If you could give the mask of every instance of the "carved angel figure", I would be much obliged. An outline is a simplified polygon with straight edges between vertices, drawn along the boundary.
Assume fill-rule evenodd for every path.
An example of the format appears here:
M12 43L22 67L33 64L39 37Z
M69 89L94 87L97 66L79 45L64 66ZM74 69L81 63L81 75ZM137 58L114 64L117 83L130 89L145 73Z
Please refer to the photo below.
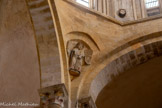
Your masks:
M84 63L88 65L89 64L90 64L92 53L92 52L89 48L89 50L85 48L85 44L84 46L81 42L76 42L78 43L74 45L73 43L70 44L68 49L69 59L69 68L70 74L74 76L78 76L80 75L83 63L84 60Z

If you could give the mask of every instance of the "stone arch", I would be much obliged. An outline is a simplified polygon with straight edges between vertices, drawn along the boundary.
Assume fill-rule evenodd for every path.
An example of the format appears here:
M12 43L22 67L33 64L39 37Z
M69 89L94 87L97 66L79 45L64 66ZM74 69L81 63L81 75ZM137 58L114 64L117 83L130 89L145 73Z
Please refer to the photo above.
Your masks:
M73 40L69 40L66 44L66 49L67 47L69 42L73 41L77 42L81 42L82 43L88 48L92 50L93 50L92 47L93 46L91 46L86 42L82 40L78 39L71 39Z
M68 33L65 38L66 43L70 40L74 39L78 40L76 39L84 41L85 43L89 44L90 47L95 51L99 51L103 48L102 47L100 44L99 45L97 40L92 38L93 37L88 34L83 32L78 31L74 31L69 33Z
M98 95L105 86L112 81L112 79L120 74L121 74L127 70L137 66L138 65L142 64L154 58L162 55L162 40L158 40L160 41L153 42L142 46L134 50L127 52L129 53L124 54L121 56L117 58L110 63L103 69L102 69L92 82L91 85L90 90L90 94L95 101Z
M85 97L91 94L89 93L90 89L91 83L100 71L101 70L108 64L109 64L114 60L127 53L133 51L131 50L136 50L136 49L148 44L154 43L160 41L162 41L162 33L161 31L159 32L155 32L147 35L139 36L137 37L139 38L135 38L129 41L124 43L122 42L123 44L118 47L115 48L109 52L105 55L101 57L101 58L97 60L99 62L100 60L100 63L96 65L95 64L91 64L94 65L91 67L96 67L95 69L93 68L89 68L88 72L83 75L82 80L81 79L79 86L80 84L79 88L80 87L77 92L77 98L80 98ZM86 87L82 86L86 84ZM104 60L102 59L105 58Z

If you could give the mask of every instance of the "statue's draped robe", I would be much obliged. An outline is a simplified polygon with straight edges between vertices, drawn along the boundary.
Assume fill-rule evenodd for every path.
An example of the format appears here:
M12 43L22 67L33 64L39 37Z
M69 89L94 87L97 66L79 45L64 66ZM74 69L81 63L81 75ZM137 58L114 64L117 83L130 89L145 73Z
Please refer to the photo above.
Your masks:
M71 51L70 56L70 70L76 71L80 73L81 71L82 62L84 57L84 50L80 50L77 48L75 48Z

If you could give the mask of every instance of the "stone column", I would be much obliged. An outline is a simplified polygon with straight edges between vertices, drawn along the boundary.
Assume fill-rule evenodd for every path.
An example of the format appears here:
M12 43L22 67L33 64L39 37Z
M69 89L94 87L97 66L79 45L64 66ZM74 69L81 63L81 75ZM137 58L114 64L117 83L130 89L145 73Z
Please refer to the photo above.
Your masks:
M162 13L162 0L159 0L159 2L160 14Z
M83 98L78 101L77 106L76 108L97 108L94 102L91 97L86 97L88 98Z
M144 18L148 17L146 9L145 2L144 0L141 0L141 4L142 14L142 18Z
M41 108L68 108L68 94L66 89L64 85L65 84L59 84L57 85L56 85L40 89L39 91L41 102Z
M103 0L98 0L98 11L101 13L103 13Z
M136 8L136 0L132 0L133 10L134 19L137 20L137 14L136 11L137 13Z
M98 0L94 0L94 10L98 11Z
M103 12L106 16L107 14L107 0L103 0L103 6L102 4L103 8Z
M133 0L133 2L134 6L133 4L134 12L135 16L134 14L135 17L135 21L137 19L141 19L142 17L142 11L141 0Z
M106 9L107 13L106 13L109 17L110 15L110 0L106 0L106 2L107 6L106 4L107 9L106 7L107 11Z

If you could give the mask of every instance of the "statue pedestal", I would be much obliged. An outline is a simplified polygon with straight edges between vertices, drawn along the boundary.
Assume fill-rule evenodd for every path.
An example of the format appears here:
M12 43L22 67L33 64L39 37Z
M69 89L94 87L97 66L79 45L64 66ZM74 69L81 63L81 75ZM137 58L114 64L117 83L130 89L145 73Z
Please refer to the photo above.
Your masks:
M73 70L71 70L69 71L70 75L75 76L76 76L76 77L80 75L80 72Z

